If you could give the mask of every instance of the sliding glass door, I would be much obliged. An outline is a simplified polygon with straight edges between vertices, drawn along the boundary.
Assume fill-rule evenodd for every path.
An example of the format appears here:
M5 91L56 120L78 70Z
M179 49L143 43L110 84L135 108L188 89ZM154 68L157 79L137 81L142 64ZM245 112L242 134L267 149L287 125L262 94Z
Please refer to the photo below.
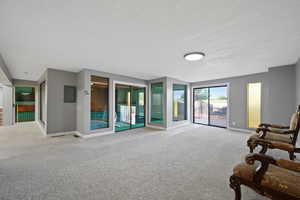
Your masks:
M145 126L145 88L143 87L137 87L117 84L116 86L115 93L115 110L116 114L115 119L115 131L117 132L126 130Z
M226 127L227 125L227 111L228 105L227 98L228 100L227 93L227 86L218 86L214 87L196 88L193 91L194 106L193 109L193 119L194 123L220 127Z
M194 123L204 124L208 124L209 122L208 114L209 116L208 107L208 88L199 88L193 90L195 91L193 93L194 97Z
M35 88L31 87L15 87L15 121L18 122L23 122L34 121L35 119Z
M131 105L131 111L132 115L131 124L131 128L135 128L144 127L145 125L145 88L137 87L132 87L132 91L131 100L132 98Z

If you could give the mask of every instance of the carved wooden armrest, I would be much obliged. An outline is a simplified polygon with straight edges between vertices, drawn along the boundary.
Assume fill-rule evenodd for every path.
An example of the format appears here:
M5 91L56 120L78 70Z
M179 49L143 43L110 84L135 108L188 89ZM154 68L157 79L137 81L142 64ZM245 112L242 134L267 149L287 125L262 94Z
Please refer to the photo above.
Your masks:
M276 165L283 168L293 171L298 172L300 173L300 163L299 163L292 161L281 159L280 159L276 161Z
M270 132L277 134L293 134L296 132L293 130L282 130L270 129Z
M261 128L257 128L256 131L258 133L262 133L259 136L259 138L264 139L268 131L269 132L276 134L286 134L286 135L290 134L294 134L295 132L295 130L279 130L266 128L260 127Z
M278 125L276 124L271 124L263 123L258 126L262 128L264 127L265 128L270 128L268 127L279 129L288 129L291 127L287 126Z
M271 130L270 129L261 127L262 128L257 128L256 131L257 133L261 133L259 136L259 138L264 139L267 133L267 132L271 132Z
M259 161L261 164L259 168L257 168L256 172L253 178L254 183L259 184L260 184L263 177L267 170L268 170L269 164L275 164L276 166L276 160L273 158L269 156L263 154L259 154L256 153L252 154L248 154L245 159L246 163L250 165L252 165L256 162L254 161Z

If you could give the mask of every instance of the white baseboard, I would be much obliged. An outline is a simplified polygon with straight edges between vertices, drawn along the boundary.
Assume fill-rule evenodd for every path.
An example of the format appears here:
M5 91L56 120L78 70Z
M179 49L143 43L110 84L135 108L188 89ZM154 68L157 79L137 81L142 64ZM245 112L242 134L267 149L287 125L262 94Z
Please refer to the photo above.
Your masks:
M169 127L165 130L171 130L177 128L184 127L182 126L187 126L193 124L190 122L187 122L183 123Z
M39 120L35 122L37 123L37 124L44 136L47 136L45 129Z
M87 134L83 134L77 131L75 135L85 139L88 138L98 137L101 136L113 134L115 133L114 131L100 132L96 133L98 132Z
M229 127L226 128L233 131L235 131L247 133L252 133L253 131L252 130L244 129Z
M162 130L166 130L166 128L164 127L151 125L147 124L146 127L154 129Z
M67 132L59 132L55 133L47 134L47 137L55 137L69 135L77 135L77 131L69 131Z

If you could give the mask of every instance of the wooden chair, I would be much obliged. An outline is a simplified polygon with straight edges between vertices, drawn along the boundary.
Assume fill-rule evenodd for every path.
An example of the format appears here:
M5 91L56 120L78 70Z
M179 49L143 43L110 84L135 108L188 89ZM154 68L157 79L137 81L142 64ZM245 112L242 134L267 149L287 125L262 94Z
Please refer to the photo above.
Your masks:
M241 184L249 187L258 193L269 198L273 200L300 200L300 164L293 161L286 160L280 159L277 160L269 156L261 154L248 154L245 159L246 163L242 163L236 166L233 170L233 174L230 178L230 186L235 192L235 200L241 200Z
M286 151L289 153L290 160L294 160L296 156L293 154L300 153L300 148L296 148L296 145L299 131L300 123L300 104L297 110L291 117L290 126L284 126L272 124L262 124L257 128L256 133L252 134L248 139L247 144L250 150L250 153L253 153L254 149L258 146L262 146L260 153L265 154L268 149L278 149Z

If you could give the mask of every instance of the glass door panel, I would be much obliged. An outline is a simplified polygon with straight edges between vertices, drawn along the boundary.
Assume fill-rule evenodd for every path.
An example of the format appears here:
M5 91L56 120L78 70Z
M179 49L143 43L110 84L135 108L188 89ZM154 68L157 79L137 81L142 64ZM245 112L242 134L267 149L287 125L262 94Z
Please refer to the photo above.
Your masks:
M17 122L21 122L34 121L35 119L35 91L33 87L16 87L15 90L15 121Z
M145 127L145 88L133 87L132 88L132 95L131 114L131 128Z
M131 118L131 113L130 108L131 102L131 90L130 86L120 85L116 85L116 106L115 111L116 109L116 114L115 131L121 131L130 129L131 125L130 126Z
M109 79L101 77L95 76L91 76L91 91L90 112L90 130L94 130L104 128L108 128L109 126Z
M225 86L223 87L215 87L209 88L209 94L210 116L210 125L217 126L226 127L227 125L227 87Z
M194 123L207 124L208 126L209 120L209 116L208 118L209 113L208 108L208 98L209 94L208 92L208 88L198 88L194 89Z
M117 84L116 87L115 95L116 101L116 106L115 111L116 109L115 131L117 132L135 128L144 127L145 125L145 88L122 85Z
M194 98L194 123L204 124L206 125L222 127L226 127L227 125L227 111L228 105L227 86L218 86L214 87L200 88L195 88L193 92Z
M248 128L254 128L258 127L261 122L261 83L259 82L257 83L249 83L247 87L247 106L248 124Z
M161 83L152 83L151 86L151 116L150 121L151 123L160 124L164 124L163 109L163 103L164 99L163 94L164 94L163 83L159 82Z
M173 87L173 121L178 121L185 120L187 119L186 106L186 92L187 88L186 85L182 85L174 84Z

